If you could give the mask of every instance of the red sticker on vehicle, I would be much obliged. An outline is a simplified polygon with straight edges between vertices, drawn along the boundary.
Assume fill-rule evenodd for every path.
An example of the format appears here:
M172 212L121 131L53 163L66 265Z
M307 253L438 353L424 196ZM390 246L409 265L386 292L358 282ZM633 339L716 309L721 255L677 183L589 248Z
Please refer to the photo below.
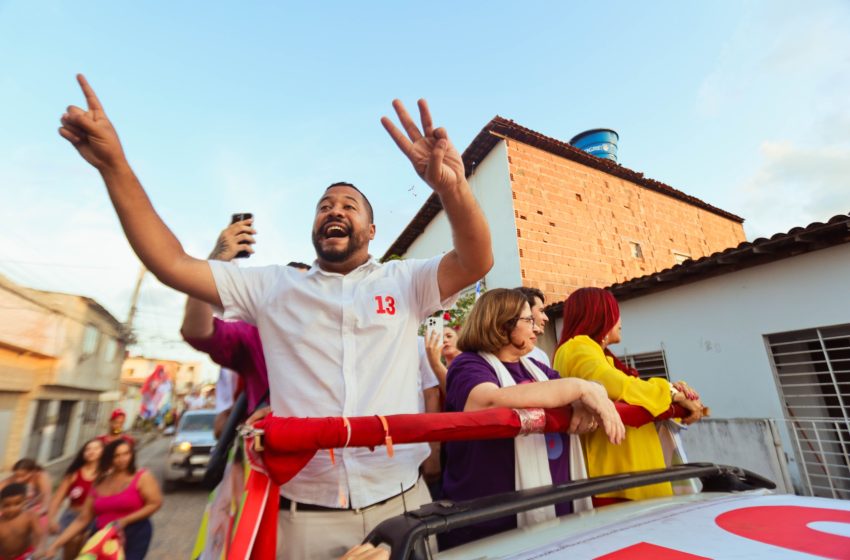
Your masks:
M737 509L723 513L716 518L717 525L727 531L745 538L791 550L836 559L850 559L850 538L810 528L808 524L822 522L850 523L850 511L822 508L778 505L774 506L759 506Z
M712 560L708 557L704 557L657 545L645 542L642 542L595 558L595 560Z

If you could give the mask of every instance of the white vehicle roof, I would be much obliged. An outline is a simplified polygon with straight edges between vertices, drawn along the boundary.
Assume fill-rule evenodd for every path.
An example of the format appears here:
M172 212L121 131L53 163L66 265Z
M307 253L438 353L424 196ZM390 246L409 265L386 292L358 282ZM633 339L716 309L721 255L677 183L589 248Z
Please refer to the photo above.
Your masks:
M773 494L765 489L738 493L708 493L618 504L583 513L562 517L546 524L510 531L455 548L437 555L442 560L479 559L579 559L602 558L608 560L643 559L672 560L769 558L774 559L833 558L850 558L850 502L837 500Z

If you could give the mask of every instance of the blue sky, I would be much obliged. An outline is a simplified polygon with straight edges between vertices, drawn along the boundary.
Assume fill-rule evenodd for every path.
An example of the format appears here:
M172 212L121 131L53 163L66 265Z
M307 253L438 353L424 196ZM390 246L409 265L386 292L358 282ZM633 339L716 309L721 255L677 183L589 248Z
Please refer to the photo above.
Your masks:
M461 150L496 113L564 141L586 128L611 127L620 132L620 163L745 218L748 237L768 235L850 210L850 2L685 2L509 2L347 3L79 2L0 1L0 106L4 107L0 139L1 219L0 272L30 286L92 295L123 320L138 264L123 238L97 174L55 133L65 105L82 102L73 74L85 72L122 137L127 154L159 211L191 252L205 256L232 211L254 211L259 231L256 264L313 259L309 236L313 205L322 186L345 179L360 185L374 202L378 232L372 253L381 254L429 194L378 123L395 96L412 106L420 95L428 99L434 116ZM139 325L146 352L188 357L176 334L181 299L149 277L144 286Z

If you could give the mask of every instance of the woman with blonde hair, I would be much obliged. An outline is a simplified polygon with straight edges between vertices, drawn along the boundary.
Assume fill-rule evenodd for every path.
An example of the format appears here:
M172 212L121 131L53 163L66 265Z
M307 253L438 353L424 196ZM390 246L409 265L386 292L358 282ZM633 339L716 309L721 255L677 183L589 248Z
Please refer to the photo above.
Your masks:
M564 378L594 381L604 387L610 399L643 407L655 417L667 411L674 402L691 412L683 421L688 424L699 420L702 415L702 406L697 393L683 382L672 384L662 378L640 379L636 370L625 365L608 349L609 345L620 342L621 326L619 307L613 295L606 290L588 287L575 290L563 305L563 328L559 346L554 359L554 366ZM637 428L627 427L625 444L615 447L597 433L586 434L582 438L589 477L661 468L666 467L655 423L650 423ZM607 493L594 498L594 504L599 506L621 501L667 496L672 495L672 485L667 482Z
M571 431L582 432L594 430L602 424L604 435L615 445L622 441L625 430L615 408L600 385L577 379L564 379L544 364L524 356L533 349L536 338L530 307L524 295L515 290L493 289L485 293L473 307L461 331L457 345L462 353L453 360L448 370L446 411L473 411L499 407L524 408L552 408L575 404ZM533 434L512 439L446 442L447 460L443 478L443 496L453 500L465 500L504 492L570 481L569 438L564 434ZM572 512L572 504L565 503L456 530L441 536L441 548L447 548L516 527L550 519Z

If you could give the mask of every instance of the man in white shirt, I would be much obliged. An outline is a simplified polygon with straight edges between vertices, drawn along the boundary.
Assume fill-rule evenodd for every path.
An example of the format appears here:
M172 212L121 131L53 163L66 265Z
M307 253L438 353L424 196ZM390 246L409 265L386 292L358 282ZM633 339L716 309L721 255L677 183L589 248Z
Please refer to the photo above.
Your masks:
M370 202L352 184L338 183L327 188L318 202L312 233L317 259L306 275L285 266L240 268L231 263L200 260L189 256L157 214L128 163L119 140L96 95L82 76L77 76L89 108L70 107L62 117L60 132L101 174L130 245L148 269L164 284L223 309L226 319L241 319L258 325L269 373L271 409L278 416L351 416L418 412L416 331L420 322L437 309L450 307L458 291L485 276L493 261L489 228L467 182L462 160L443 128L434 128L426 102L420 99L421 132L398 99L393 102L404 132L384 116L381 122L422 179L436 192L452 228L454 250L428 261L404 260L380 264L370 257L367 247L375 234ZM401 512L405 501L409 510L430 499L423 485L417 484L419 465L428 453L427 444L397 446L393 459L388 458L383 449L340 449L334 466L326 453L317 454L301 473L281 489L286 508L281 517L286 558L325 558L338 556L383 519ZM234 242L250 239L253 229L248 225Z
M198 410L204 408L206 404L206 400L201 394L200 389L195 388L185 397L184 402L187 410Z

